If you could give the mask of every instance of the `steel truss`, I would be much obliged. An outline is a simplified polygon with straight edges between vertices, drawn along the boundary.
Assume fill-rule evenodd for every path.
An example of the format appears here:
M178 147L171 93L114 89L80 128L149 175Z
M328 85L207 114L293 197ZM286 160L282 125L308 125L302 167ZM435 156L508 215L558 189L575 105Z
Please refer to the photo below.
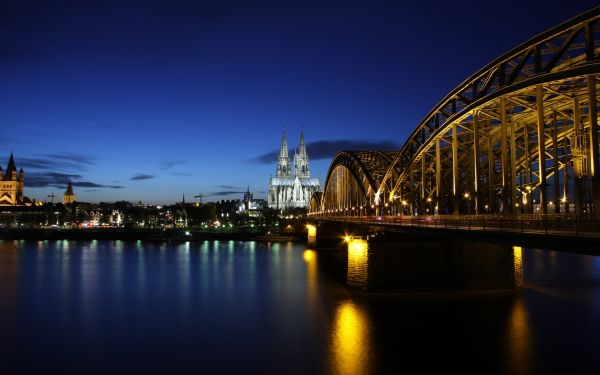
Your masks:
M398 152L363 151L338 153L330 166L323 194L310 213L331 214L346 214L354 210L355 214L498 214L506 217L527 214L553 214L566 213L598 219L600 215L600 182L598 128L598 89L600 77L600 6L535 37L498 58L460 84L437 105L416 128Z

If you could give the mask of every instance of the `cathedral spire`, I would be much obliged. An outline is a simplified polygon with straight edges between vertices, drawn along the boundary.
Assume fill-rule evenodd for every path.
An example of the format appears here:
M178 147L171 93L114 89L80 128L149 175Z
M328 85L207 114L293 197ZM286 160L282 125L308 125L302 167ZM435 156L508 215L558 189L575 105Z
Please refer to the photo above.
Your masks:
M309 162L304 139L304 133L303 128L301 128L300 145L296 155L295 156L295 173L297 177L302 178L309 178L310 176Z
M285 127L283 129L283 133L280 151L279 156L280 159L285 158L289 158L286 136Z
M302 126L301 131L300 144L298 153L300 157L307 157L307 154L305 146L304 135L303 128Z
M283 132L282 141L279 155L277 168L276 173L276 177L280 178L289 177L290 175L290 161L288 151L285 129L284 127Z

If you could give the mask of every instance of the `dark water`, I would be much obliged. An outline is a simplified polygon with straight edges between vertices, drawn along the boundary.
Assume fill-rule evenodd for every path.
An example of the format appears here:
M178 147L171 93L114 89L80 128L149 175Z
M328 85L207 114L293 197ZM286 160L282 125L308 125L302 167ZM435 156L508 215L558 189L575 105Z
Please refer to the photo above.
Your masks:
M422 373L431 372L537 374L600 373L600 257L524 249L523 262L526 286L518 291L412 292L389 294L351 293L319 272L317 255L300 244L272 244L227 241L169 245L114 241L75 242L71 241L0 242L0 374L25 373L145 373L235 373L315 374Z

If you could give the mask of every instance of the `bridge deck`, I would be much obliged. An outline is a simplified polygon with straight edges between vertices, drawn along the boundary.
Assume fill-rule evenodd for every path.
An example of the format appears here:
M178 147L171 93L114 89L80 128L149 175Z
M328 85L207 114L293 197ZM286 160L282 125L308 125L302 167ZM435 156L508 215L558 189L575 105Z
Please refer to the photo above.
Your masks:
M316 221L350 223L362 226L373 226L396 231L407 231L425 233L431 235L444 237L455 234L472 238L479 237L492 238L504 241L549 247L567 251L574 250L581 252L582 245L586 252L596 253L600 251L600 247L591 245L600 245L600 222L564 217L553 217L533 218L529 217L509 218L503 218L490 215L471 215L467 216L381 216L374 217L368 216L330 216L312 217Z

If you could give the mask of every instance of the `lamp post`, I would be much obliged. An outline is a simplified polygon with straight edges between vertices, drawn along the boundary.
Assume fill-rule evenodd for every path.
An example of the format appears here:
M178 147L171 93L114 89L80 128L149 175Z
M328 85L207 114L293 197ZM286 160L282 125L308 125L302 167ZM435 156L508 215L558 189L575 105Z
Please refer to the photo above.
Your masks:
M469 192L465 192L464 194L464 198L467 200L468 208L468 215L470 215L470 196Z

